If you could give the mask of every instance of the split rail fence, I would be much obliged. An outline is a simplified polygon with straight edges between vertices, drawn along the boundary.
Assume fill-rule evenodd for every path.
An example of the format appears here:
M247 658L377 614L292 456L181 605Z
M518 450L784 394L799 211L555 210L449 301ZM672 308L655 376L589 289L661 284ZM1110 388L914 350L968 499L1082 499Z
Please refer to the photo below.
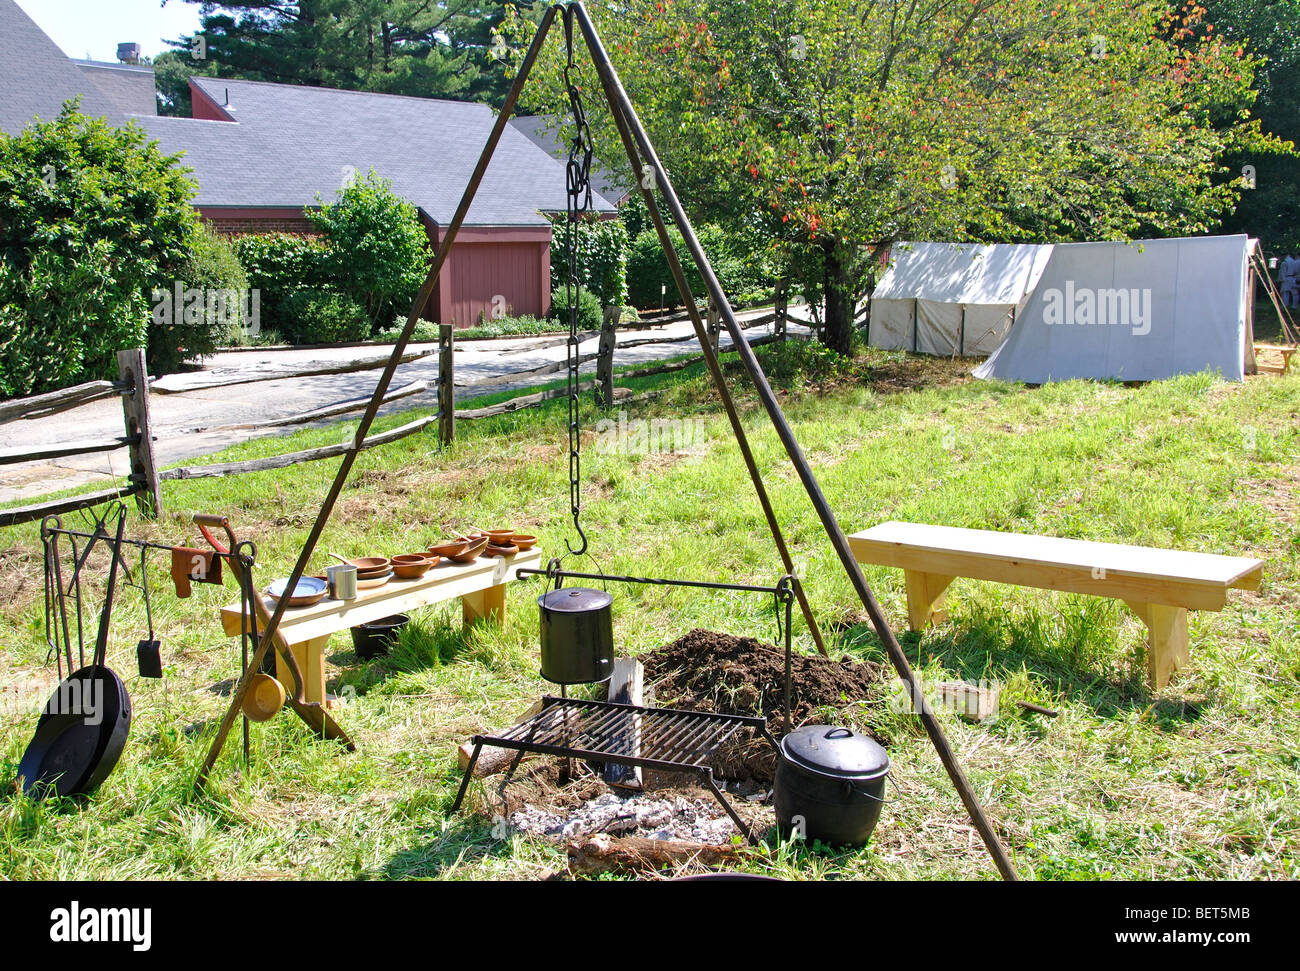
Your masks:
M366 439L246 461L188 466L159 471L155 457L149 403L151 394L174 394L280 380L361 372L381 368L388 362L374 358L297 371L280 370L260 375L214 373L211 380L172 390L161 388L146 375L144 350L134 349L118 352L119 380L93 382L37 396L0 403L0 424L52 416L94 401L121 396L125 434L101 439L64 442L40 446L0 449L0 466L128 449L130 471L125 485L44 502L0 510L0 527L22 524L132 496L142 517L156 518L163 513L163 482L224 477L277 469L344 455L354 447L363 452L436 427L440 447L454 443L457 421L475 421L537 407L568 395L562 387L525 395L485 408L456 410L454 328L442 326L436 350L404 355L403 364L438 357L439 374L436 386L439 410L432 415ZM681 371L704 360L703 354L615 373L614 352L649 345L683 343L683 337L644 338L618 343L615 320L609 316L601 330L581 335L583 342L600 337L599 351L581 356L580 367L596 362L594 379L581 384L582 391L596 389L598 402L608 407L620 398L614 382ZM302 426L364 410L371 398L367 395L287 417L221 428L253 430ZM566 371L566 360L527 370L515 371L462 385L480 395ZM772 333L750 342L753 347L787 339L788 307L780 298L773 313L745 322L745 330L772 325ZM429 392L429 382L418 381L388 392L384 405ZM707 335L716 353L720 338L720 314L710 306L707 321ZM530 346L531 352L567 344L566 337Z

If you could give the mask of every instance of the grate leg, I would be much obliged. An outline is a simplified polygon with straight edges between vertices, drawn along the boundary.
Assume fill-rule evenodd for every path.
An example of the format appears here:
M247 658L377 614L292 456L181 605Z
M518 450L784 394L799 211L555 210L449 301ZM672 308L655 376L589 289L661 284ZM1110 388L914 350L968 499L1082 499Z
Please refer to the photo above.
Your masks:
M460 810L469 785L474 775L474 771L482 749L482 742L476 742L474 749L468 764L456 799L451 810L451 814L456 814Z
M719 803L751 845L758 846L758 842L750 828L739 816L721 790L717 787L710 769L705 769L700 775Z

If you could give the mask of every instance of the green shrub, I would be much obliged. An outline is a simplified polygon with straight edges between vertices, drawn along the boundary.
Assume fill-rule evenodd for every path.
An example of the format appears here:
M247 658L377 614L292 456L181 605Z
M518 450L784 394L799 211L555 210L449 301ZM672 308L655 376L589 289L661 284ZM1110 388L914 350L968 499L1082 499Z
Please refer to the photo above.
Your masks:
M658 236L655 229L644 230L633 242L628 261L628 289L630 303L640 309L658 309L663 301L664 308L673 309L681 306L681 300ZM703 293L703 285L686 250L680 232L673 226L668 229L693 293Z
M594 292L602 306L621 307L627 300L628 261L630 244L627 230L621 220L605 219L587 219L578 224L576 237L578 279L583 288ZM568 279L568 243L569 226L565 217L554 222L551 256L553 285L561 289Z
M603 325L603 309L599 298L589 290L583 288L578 291L578 331L587 331L600 330ZM552 304L548 319L555 321L563 330L569 327L570 315L567 288L561 287L552 292Z
M312 237L282 233L241 236L235 241L235 251L246 273L248 285L260 295L260 324L262 332L275 331L292 342L298 329L297 321L287 308L288 299L300 290L320 287L326 275L326 248L323 242Z
M440 325L420 318L414 328L410 343L436 343L440 338ZM381 343L395 344L399 338L405 326L405 321L397 321L393 327L376 335L374 339Z
M0 395L19 396L45 392L92 379L117 378L116 351L145 345L152 290L171 286L188 258L199 221L190 204L195 188L174 156L163 155L136 124L118 129L79 114L76 101L68 103L54 121L33 123L17 136L0 133Z
M171 373L181 368L186 362L210 355L219 347L246 342L260 324L260 303L249 294L248 279L231 243L204 224L194 235L189 254L172 287L155 289L151 295L152 311L148 334L148 365L151 373Z
M391 183L371 170L367 175L354 180L338 192L336 199L308 216L327 244L323 263L327 283L363 306L375 334L390 329L400 312L403 323L426 276L432 256L416 207L393 192Z
M371 322L365 308L349 295L330 290L313 288L300 290L288 297L284 304L286 315L294 320L293 343L308 345L357 342L368 339L371 332Z
M766 297L772 290L775 272L760 243L752 243L712 223L697 228L698 238L723 289L733 304ZM681 300L656 231L652 228L642 232L632 243L628 264L628 289L631 303L641 309L658 309L661 302L661 287L667 287L663 305L670 310L681 306ZM668 229L692 294L697 300L708 298L703 280L687 250L680 232L672 225Z

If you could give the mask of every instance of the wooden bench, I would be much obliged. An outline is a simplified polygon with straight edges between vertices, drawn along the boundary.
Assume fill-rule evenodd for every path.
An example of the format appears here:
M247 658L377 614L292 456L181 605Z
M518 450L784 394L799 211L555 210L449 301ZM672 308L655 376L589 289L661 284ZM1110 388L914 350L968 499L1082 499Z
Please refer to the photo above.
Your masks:
M445 560L419 580L393 579L389 584L373 590L361 591L356 601L346 602L328 599L312 607L287 609L279 626L307 682L304 689L307 701L330 706L332 701L327 697L324 658L331 636L339 631L457 598L462 602L463 621L467 626L487 618L499 623L505 619L507 585L516 578L520 569L539 569L542 557L538 550L498 559L483 558L471 564L455 564ZM244 622L240 602L223 607L221 616L224 632L231 637L241 637ZM277 655L277 677L290 688L294 682L291 674ZM274 613L275 601L265 600L269 610Z
M1260 370L1274 373L1285 374L1289 371L1292 358L1296 353L1300 351L1300 347L1257 343L1253 346L1257 356L1269 353L1278 353L1281 358L1280 364L1269 362L1257 361L1257 366Z
M849 538L858 562L904 569L910 629L919 632L929 624L948 620L943 605L948 587L957 576L1123 600L1148 627L1148 667L1152 686L1163 689L1174 669L1185 667L1189 659L1187 612L1191 610L1220 611L1225 607L1228 589L1258 590L1264 565L1260 560L1037 536L897 522L889 522Z

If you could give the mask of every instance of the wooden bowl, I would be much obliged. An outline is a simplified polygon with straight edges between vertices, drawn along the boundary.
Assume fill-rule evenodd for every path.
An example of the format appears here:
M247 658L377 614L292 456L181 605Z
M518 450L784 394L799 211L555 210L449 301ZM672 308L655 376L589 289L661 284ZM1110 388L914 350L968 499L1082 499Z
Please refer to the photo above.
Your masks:
M501 546L510 546L515 535L515 529L506 529L490 530L486 531L486 536L491 540L494 545Z
M475 562L489 545L489 538L483 537L470 544L466 544L465 548L456 555L447 557L454 562L461 564L467 564Z
M535 548L538 542L538 538L534 536L529 536L516 534L513 539L513 545L517 547L519 551L526 552Z
M468 541L445 541L447 542L428 547L429 554L445 558L464 554L472 544Z
M348 560L347 563L357 568L359 580L385 575L391 568L390 560L382 557L363 557Z
M378 577L364 578L359 578L357 585L358 591L362 591L376 589L386 585L394 578L394 572L391 570Z
M254 676L242 706L244 714L253 722L264 723L274 718L285 705L287 696L284 686L275 678L264 673L259 673Z
M420 579L440 561L440 556L427 554L419 555L405 555L394 557L392 561L392 571L398 579Z

